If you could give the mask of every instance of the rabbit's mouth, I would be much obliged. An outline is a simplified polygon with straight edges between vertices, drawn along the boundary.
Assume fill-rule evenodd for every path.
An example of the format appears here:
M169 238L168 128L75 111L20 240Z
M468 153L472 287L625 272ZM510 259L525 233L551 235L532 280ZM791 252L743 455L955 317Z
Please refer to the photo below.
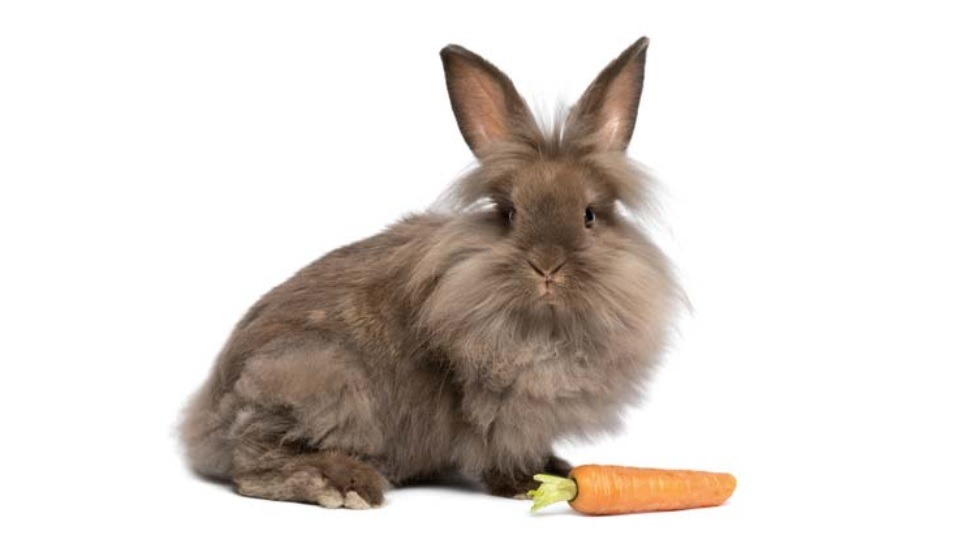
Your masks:
M549 304L554 304L557 300L557 295L558 291L557 289L558 283L557 278L547 278L540 282L539 283L537 289L538 295L541 299Z

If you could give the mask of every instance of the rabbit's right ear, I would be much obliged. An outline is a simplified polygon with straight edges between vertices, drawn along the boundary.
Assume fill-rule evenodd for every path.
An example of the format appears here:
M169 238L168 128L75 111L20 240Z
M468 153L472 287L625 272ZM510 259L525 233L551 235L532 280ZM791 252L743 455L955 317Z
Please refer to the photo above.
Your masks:
M451 105L461 132L467 144L478 157L496 142L516 140L521 131L534 127L533 119L524 101L517 92L511 80L496 67L478 55L458 45L448 45L440 53L442 59Z

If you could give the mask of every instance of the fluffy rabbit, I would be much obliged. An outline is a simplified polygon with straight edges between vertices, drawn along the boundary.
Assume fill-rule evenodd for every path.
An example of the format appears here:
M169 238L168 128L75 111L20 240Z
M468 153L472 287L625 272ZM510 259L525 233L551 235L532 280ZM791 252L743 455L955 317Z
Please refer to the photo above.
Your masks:
M678 296L665 256L622 211L644 206L648 180L626 157L640 99L648 39L641 38L606 67L555 129L541 129L507 76L478 55L452 44L441 51L451 105L464 138L479 162L447 192L455 208L408 216L379 234L328 253L261 298L236 326L205 384L187 409L181 433L191 467L200 474L232 482L240 494L270 499L315 503L328 507L364 508L381 505L385 487L453 475L481 481L492 495L517 496L532 488L533 473L567 473L571 467L551 451L556 439L612 430L624 405L635 401L663 347Z

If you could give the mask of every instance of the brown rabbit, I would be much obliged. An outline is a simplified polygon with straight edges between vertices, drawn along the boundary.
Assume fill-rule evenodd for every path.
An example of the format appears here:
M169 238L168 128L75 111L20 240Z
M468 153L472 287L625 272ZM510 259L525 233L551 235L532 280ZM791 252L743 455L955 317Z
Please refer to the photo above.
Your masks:
M479 164L447 193L455 208L408 216L382 233L325 255L261 298L238 323L204 387L189 404L181 432L191 467L200 474L233 482L241 495L314 503L329 507L365 508L382 504L384 487L453 474L479 480L495 495L514 496L530 490L535 472L568 473L570 466L551 452L556 439L615 429L622 406L635 400L663 348L678 296L667 260L621 209L641 209L648 180L626 157L641 94L647 39L641 38L605 68L557 128L540 129L509 78L475 53L452 44L441 51L451 104L463 135Z

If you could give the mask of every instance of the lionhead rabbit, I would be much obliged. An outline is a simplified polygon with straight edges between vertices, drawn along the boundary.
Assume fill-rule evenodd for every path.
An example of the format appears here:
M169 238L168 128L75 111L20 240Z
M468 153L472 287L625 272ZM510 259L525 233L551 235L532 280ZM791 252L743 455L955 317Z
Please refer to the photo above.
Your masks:
M647 180L624 154L633 132L642 87L647 38L631 45L599 74L562 122L551 130L539 127L508 77L481 57L454 44L441 51L452 108L464 138L479 164L448 191L455 208L409 216L377 235L328 253L261 298L238 323L204 386L188 406L181 432L191 467L200 474L233 482L238 492L248 496L356 508L381 505L385 487L452 474L482 482L493 495L515 496L530 490L535 472L567 473L571 467L551 451L556 439L615 429L623 405L634 401L663 347L677 296L667 260L623 210L643 206Z

